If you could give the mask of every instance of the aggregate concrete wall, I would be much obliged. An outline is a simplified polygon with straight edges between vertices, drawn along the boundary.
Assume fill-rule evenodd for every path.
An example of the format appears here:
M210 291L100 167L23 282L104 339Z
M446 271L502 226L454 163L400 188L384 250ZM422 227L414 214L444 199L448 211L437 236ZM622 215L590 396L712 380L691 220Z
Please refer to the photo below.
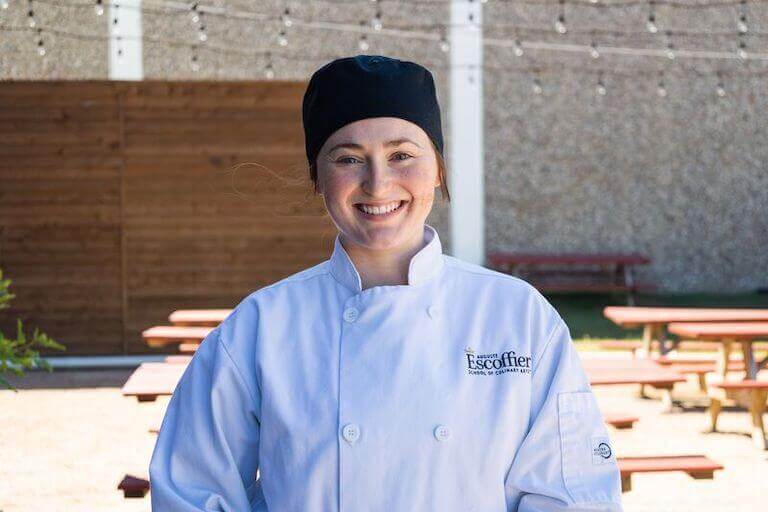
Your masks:
M585 54L527 49L521 57L510 49L486 43L484 85L486 220L487 250L564 251L637 251L649 255L654 261L638 275L668 291L745 291L768 286L768 140L766 115L768 62L600 55L596 60ZM305 81L320 65L337 56L360 53L357 33L302 27L298 20L325 20L355 24L370 21L377 7L370 1L207 1L205 7L226 7L229 16L203 15L208 41L201 43L189 12L168 8L179 3L146 0L144 16L144 71L147 79L200 80L262 79L270 59L277 79ZM671 40L674 48L736 52L739 4L701 9L656 5L657 35L645 31L648 3L610 9L585 3L564 5L568 32L562 35L552 29L560 8L554 3L488 1L483 7L485 38L664 49ZM44 33L49 51L42 59L35 52L35 33L29 30L4 31L0 47L0 79L107 79L106 20L93 14L93 6L64 2L36 3L40 26L103 36L101 40ZM369 52L422 62L434 72L442 107L447 146L452 144L448 123L448 57L435 42L369 34ZM382 0L382 24L426 31L449 20L449 5L443 2L407 2ZM768 4L748 3L748 35L742 37L749 51L767 53ZM9 9L0 13L2 27L25 27L27 2L11 0ZM438 201L430 220L450 248L448 207ZM282 24L277 18L287 4L296 23L287 29L288 46L276 43ZM606 95L595 93L601 70ZM542 94L531 92L535 78L542 84ZM722 98L714 91L721 80L726 93ZM668 95L657 95L660 78ZM192 70L194 54L200 70ZM273 19L259 19L260 12Z

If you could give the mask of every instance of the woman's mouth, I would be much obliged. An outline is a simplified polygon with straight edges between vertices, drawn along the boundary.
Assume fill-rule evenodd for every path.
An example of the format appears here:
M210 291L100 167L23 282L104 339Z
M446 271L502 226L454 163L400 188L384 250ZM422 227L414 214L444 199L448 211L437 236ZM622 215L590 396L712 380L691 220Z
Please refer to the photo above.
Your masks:
M376 206L363 203L358 203L354 205L356 209L362 213L367 218L387 218L395 215L400 212L407 201L399 200L401 201L395 201L382 205L376 205Z

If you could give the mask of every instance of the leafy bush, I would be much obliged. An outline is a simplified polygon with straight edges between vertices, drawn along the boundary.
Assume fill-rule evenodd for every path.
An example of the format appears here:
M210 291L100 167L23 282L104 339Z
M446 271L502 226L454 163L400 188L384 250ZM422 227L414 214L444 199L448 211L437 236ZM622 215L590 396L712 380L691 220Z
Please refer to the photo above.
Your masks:
M50 364L40 357L39 349L44 348L58 350L66 350L63 346L35 328L31 338L27 338L23 330L22 320L17 319L17 330L15 338L8 338L0 331L0 385L10 389L16 390L8 381L3 378L3 374L13 373L19 376L23 375L25 369L43 368L50 372L51 368ZM10 302L14 297L9 290L11 279L3 279L2 269L0 269L0 309L5 309L10 306Z

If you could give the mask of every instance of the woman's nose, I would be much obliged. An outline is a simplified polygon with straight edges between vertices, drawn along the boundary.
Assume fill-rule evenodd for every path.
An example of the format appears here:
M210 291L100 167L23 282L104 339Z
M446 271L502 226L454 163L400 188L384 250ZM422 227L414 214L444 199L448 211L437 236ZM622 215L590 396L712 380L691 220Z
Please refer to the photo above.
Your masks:
M374 197L383 196L390 186L392 177L386 158L371 157L368 161L366 168L366 174L364 179L363 188L368 194Z

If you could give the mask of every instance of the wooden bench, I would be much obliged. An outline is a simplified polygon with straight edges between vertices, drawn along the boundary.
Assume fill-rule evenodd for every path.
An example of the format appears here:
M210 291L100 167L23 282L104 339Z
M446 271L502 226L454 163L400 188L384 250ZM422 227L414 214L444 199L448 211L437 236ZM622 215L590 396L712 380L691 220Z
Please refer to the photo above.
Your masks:
M122 394L125 396L133 396L140 402L144 402L155 401L158 396L167 396L172 394L187 365L175 363L142 363L130 376L122 388Z
M170 323L175 326L215 327L219 325L232 311L231 309L204 309L200 310L177 310L172 312L169 316Z
M746 402L752 419L752 429L751 436L754 443L761 450L768 449L768 441L763 420L763 415L766 410L766 403L768 399L768 380L751 380L725 381L712 384L710 394L710 407L711 431L717 431L717 422L724 401L728 399L735 399L739 403Z
M654 289L653 285L635 282L633 265L647 264L651 262L647 257L637 254L614 254L610 253L594 254L554 254L495 252L488 255L488 266L500 271L516 275L528 281L541 291L547 293L595 292L600 293L627 293L629 304L634 304L635 295L638 291Z
M617 461L621 475L622 492L631 491L631 478L634 473L667 472L683 472L695 479L713 479L714 471L722 470L723 466L702 455L685 455L681 456L622 457L618 457Z
M618 414L614 413L612 414L605 414L604 419L605 423L617 429L631 429L634 425L639 419L638 417L624 414Z
M146 495L150 488L150 484L148 480L129 475L125 475L125 476L118 485L118 490L122 490L125 498L142 498Z
M662 401L666 410L670 410L673 405L671 393L676 383L685 382L686 378L682 375L672 370L645 359L610 359L584 358L582 362L591 386L619 385L628 384L640 384L640 397L646 397L645 390L646 385L662 391Z
M156 326L142 331L142 337L145 343L151 347L165 347L171 345L176 345L190 343L199 344L215 327L191 327L169 326Z

